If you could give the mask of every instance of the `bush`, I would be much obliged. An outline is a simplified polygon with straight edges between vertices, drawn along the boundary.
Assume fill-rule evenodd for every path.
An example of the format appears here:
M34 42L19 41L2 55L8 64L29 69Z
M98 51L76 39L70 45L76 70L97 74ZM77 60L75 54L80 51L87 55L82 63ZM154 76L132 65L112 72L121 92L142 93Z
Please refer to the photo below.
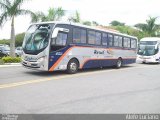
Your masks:
M4 63L17 63L21 62L21 58L19 57L15 57L13 58L9 56L5 57L3 57L2 60Z

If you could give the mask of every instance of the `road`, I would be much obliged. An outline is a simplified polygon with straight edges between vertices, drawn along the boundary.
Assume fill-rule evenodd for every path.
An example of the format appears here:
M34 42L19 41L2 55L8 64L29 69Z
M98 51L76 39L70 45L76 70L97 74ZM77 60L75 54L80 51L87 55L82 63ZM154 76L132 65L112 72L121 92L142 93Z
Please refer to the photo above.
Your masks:
M42 72L29 70L20 66L6 67L0 67L0 113L16 113L14 114L23 113L160 113L160 65L152 64L132 64L119 69L110 68L100 69L85 70L73 75L69 75L64 72Z

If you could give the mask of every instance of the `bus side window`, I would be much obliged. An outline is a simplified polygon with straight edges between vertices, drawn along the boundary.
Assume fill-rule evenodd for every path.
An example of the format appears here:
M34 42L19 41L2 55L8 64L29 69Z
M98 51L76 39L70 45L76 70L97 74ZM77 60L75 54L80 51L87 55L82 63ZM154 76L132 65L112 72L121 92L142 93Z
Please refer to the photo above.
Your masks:
M73 43L86 43L86 30L78 28L74 28L73 31Z
M118 42L119 45L117 46L122 47L122 37L119 36L119 44Z
M128 48L132 47L130 46L131 44L130 38L128 38L124 37L123 42L123 47Z
M61 32L59 32L57 36L56 43L57 46L65 46L67 41L67 33Z
M89 31L88 34L88 43L91 44L95 44L96 34L96 32L94 31Z
M131 48L136 48L136 40L135 39L131 39Z
M107 46L107 42L108 36L106 33L103 33L102 36L102 45Z
M100 32L96 32L96 42L95 40L96 45L101 45L101 33Z
M113 46L113 35L109 34L108 37L109 42L109 46Z
M63 32L58 32L58 34L56 38L57 39L53 39L51 45L51 51L56 51L66 46L68 35L67 33Z
M119 36L114 36L114 47L118 47L119 43Z

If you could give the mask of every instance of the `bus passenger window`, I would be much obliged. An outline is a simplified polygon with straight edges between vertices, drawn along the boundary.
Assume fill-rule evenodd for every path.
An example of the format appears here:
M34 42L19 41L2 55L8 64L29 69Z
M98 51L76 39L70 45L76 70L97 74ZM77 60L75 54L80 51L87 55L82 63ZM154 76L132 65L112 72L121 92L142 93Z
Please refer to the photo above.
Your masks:
M80 29L76 28L74 28L73 31L73 43L80 43L81 41L81 34Z
M56 45L61 46L65 46L67 41L67 33L61 32L59 32L56 40Z
M118 42L119 45L117 46L122 47L122 37L119 36L119 44Z
M86 43L86 30L81 30L81 43Z
M109 46L113 46L113 35L109 34L108 37L109 42Z
M114 36L114 45L116 48L119 44L117 43L119 42L118 39L119 41L119 36Z
M88 43L91 44L95 44L96 32L94 31L89 31L88 34Z
M136 48L137 44L136 46L136 40L135 39L131 39L131 48Z
M73 43L86 43L86 30L80 29L78 28L74 28L73 31Z
M101 33L97 32L96 33L96 42L95 40L96 44L97 45L101 45Z
M107 37L108 37L106 33L103 33L102 36L102 45L107 46Z
M128 38L124 37L123 42L123 47L130 48L130 38Z

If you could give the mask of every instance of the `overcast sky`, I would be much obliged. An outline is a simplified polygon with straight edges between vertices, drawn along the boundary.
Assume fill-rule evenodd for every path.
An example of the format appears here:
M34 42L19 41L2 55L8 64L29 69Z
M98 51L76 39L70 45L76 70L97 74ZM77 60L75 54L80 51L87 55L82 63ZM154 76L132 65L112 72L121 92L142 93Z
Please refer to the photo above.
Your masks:
M132 26L137 23L144 23L146 19L150 16L154 17L156 16L160 16L160 0L29 0L31 1L25 3L23 7L23 8L31 10L34 12L38 11L42 11L46 13L49 8L52 7L61 7L65 10L69 11L66 16L70 16L74 11L78 10L80 14L82 20L96 21L99 23L104 25L108 25L111 21L116 20L120 21ZM30 23L30 17L28 16L22 16L15 19L15 28L16 34L19 33L26 31ZM11 22L9 20L8 23L7 21L3 27L4 28L0 28L0 39L6 38L10 38L10 26ZM160 17L157 23L159 23L160 25ZM64 16L63 21L67 20Z

